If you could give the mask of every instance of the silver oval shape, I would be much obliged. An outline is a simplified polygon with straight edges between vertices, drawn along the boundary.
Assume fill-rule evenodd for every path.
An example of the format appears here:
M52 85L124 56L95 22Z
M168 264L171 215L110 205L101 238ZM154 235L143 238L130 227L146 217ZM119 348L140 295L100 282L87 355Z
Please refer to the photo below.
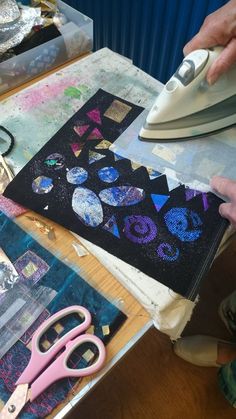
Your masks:
M53 179L43 175L41 175L34 179L32 183L32 188L35 193L40 194L46 194L50 192L52 190L53 186Z
M92 227L96 227L103 222L103 211L102 206L99 199L96 194L92 191L84 187L77 187L74 191L72 198L72 208L82 223L83 222L86 226Z
M100 199L105 203L112 206L127 206L134 205L142 201L145 197L145 193L143 189L132 186L119 186L117 187L113 187L105 189L102 190L99 194Z

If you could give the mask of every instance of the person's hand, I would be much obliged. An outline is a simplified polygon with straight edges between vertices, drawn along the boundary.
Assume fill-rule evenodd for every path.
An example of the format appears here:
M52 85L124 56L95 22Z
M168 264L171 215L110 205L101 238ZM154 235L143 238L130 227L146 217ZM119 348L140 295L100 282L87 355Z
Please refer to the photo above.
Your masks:
M184 56L197 49L214 47L218 45L226 47L225 48L209 69L207 75L207 80L209 84L214 84L218 78L230 68L236 61L236 0L231 0L225 5L213 13L207 16L199 32L184 48Z
M213 190L217 192L221 195L227 198L228 198L229 202L221 204L219 208L219 212L222 217L228 219L234 228L236 229L236 181L231 180L227 178L219 176L216 176L212 178L211 183L210 183Z

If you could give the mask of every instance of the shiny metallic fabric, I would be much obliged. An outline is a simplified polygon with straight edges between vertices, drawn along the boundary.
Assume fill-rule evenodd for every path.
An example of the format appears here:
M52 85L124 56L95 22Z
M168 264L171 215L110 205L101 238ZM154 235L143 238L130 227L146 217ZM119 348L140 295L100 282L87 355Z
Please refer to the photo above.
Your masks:
M10 20L10 14L12 18L17 16L16 12L14 8L14 2L11 0L4 0L4 3L0 5L0 13L1 17L6 16L6 23L0 24L0 54L2 54L11 48L19 44L23 40L25 36L29 34L32 28L36 23L41 14L41 10L37 8L33 8L25 6L18 10L19 14L18 18L7 23L7 19ZM12 13L10 13L10 10L6 11L3 6L8 10L10 2L13 8Z
M20 17L20 13L19 8L15 0L1 0L0 5L0 25L5 24L11 23L15 21Z

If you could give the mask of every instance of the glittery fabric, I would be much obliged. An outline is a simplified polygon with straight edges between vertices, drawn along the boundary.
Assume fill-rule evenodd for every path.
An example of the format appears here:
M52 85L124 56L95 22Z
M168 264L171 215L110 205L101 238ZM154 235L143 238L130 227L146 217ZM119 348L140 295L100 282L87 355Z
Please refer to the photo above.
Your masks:
M34 333L38 328L50 315L49 311L45 309L43 311L38 318L28 330L21 336L20 341L27 346L31 340Z
M204 274L213 261L214 255L227 224L219 215L218 208L222 201L211 193L203 194L197 191L192 191L158 172L141 166L110 151L108 147L109 143L113 143L141 112L141 108L103 91L99 90L58 132L17 176L7 188L4 194L62 225L101 247L187 298L194 299L198 291L198 287ZM40 176L51 177L54 187L47 193L35 193L32 189L32 181ZM65 157L65 167L57 171L45 166L42 162L53 153L59 153ZM114 100L124 104L123 109L129 110L124 118L119 122L106 116L114 107ZM88 128L77 133L73 128L78 125ZM80 168L78 179L75 175L74 168Z
M30 259L35 265L39 264L39 259L50 268L37 282L32 281L33 290L37 290L40 286L49 287L54 291L55 297L32 325L21 338L0 360L0 399L6 402L15 388L15 383L28 363L30 356L30 338L38 326L50 315L62 309L71 305L81 305L87 308L90 312L92 316L92 324L94 328L94 333L107 343L125 320L125 315L85 281L74 271L41 246L29 235L3 214L0 212L0 245L11 261L17 261L16 265L20 265L23 270L25 265ZM45 418L60 403L64 400L74 385L76 380L64 379L51 386L32 403L27 404L19 417L22 419L30 419ZM52 338L56 338L63 332L71 329L74 325L74 320L70 318L70 322L65 325L60 321L55 327L53 333L48 334L47 338L50 344ZM78 362L85 367L87 364L86 360L80 355L73 359L73 363L74 367L78 366ZM108 325L110 331L109 335L104 335L103 330L103 325Z
M112 183L116 181L119 177L119 172L113 167L104 167L98 171L98 175L101 181L108 183Z
M86 226L95 227L99 226L103 220L103 210L100 201L94 192L89 189L82 187L77 187L74 191L72 198L72 207L74 211L82 223L84 223Z
M89 164L95 163L96 162L104 158L105 156L101 154L94 151L89 151Z
M157 234L157 228L155 224L150 217L137 215L133 215L125 218L124 223L125 221L125 225L124 232L125 234L128 239L135 243L141 243L139 244L147 243L155 239L155 238Z
M167 212L164 217L168 230L175 236L176 236L183 242L191 242L197 240L201 236L203 232L202 228L198 228L203 225L203 223L198 214L195 212L186 208L173 208Z
M12 201L12 200L5 198L2 194L9 183L10 181L9 173L7 172L5 164L3 164L3 159L1 163L1 155L0 158L0 211L2 211L6 214L11 218L15 217L26 212L26 209Z
M40 176L33 180L32 185L32 189L35 193L40 194L45 194L50 192L53 187L53 182L51 178L44 176Z
M157 251L157 253L160 258L166 261L172 262L173 261L177 260L179 256L179 249L176 248L168 243L162 243L158 246Z
M74 130L81 138L85 132L86 132L89 127L89 125L76 125L74 126Z
M45 261L43 260L33 252L31 251L27 251L26 253L19 258L14 262L14 266L21 277L22 281L27 283L31 281L35 284L48 272L49 268L49 267Z
M2 54L11 48L19 44L30 31L35 24L36 20L40 15L40 9L28 7L24 7L20 9L19 15L17 17L16 3L9 0L5 0L0 6L0 16L2 16L0 23L0 37L1 41L0 46L0 54Z
M0 247L0 302L3 296L4 297L8 290L13 288L16 283L18 282L19 278L18 274L14 267L9 261Z
M111 119L116 122L121 123L128 113L132 108L118 100L114 100L110 106L106 111L104 114L104 116Z
M0 195L0 211L4 212L8 217L13 218L18 216L28 211L27 210L27 209L16 203L10 199L3 197L5 196Z
M94 109L88 112L87 115L91 121L92 121L100 125L101 125L101 120L100 111L97 107L96 109Z
M127 206L134 205L142 201L145 197L145 193L143 189L134 187L135 186L118 186L116 187L108 188L103 190L99 193L99 197L101 201L111 206Z
M44 163L46 166L55 170L59 170L63 168L65 164L65 157L58 153L54 153L50 155L49 155L44 162Z
M88 176L88 174L86 170L80 167L75 167L69 170L68 171L66 177L67 177L67 181L72 184L78 185L83 183L87 180Z
M4 191L9 182L10 181L7 173L5 168L0 161L0 193L1 195Z
M2 25L14 22L15 21L20 18L20 13L19 8L15 0L1 0L0 9L0 25Z

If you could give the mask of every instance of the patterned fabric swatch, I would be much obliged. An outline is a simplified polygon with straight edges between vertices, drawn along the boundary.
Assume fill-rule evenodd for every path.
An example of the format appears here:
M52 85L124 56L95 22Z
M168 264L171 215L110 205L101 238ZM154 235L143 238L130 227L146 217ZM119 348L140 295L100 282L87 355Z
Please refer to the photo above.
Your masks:
M42 288L44 289L53 290L55 296L33 324L20 339L0 360L0 400L6 402L15 388L15 383L28 363L30 356L30 338L39 325L50 315L66 307L73 305L81 305L87 308L92 315L92 322L94 333L107 343L125 320L126 316L93 288L74 271L41 246L33 238L0 212L0 246L20 272L25 272L30 277L24 278L36 293ZM67 395L77 380L66 379L56 383L49 388L32 403L27 404L19 417L25 419L34 419L47 416ZM65 327L59 323L55 325L53 337L59 336ZM104 334L103 329L104 325L109 327L109 334ZM66 327L73 328L73 320ZM31 263L34 267L26 268ZM82 359L85 367L87 361ZM46 350L46 339L43 343ZM81 356L77 360L81 362Z
M13 218L18 216L28 211L27 210L27 209L16 203L10 199L7 198L2 195L0 195L0 211L4 212L8 217Z
M213 261L214 255L228 222L219 217L218 209L221 200L212 193L207 194L191 190L156 171L141 166L112 152L108 148L141 112L142 108L103 91L99 90L51 139L23 169L6 189L5 195L49 218L96 244L187 298L195 299L200 281Z

